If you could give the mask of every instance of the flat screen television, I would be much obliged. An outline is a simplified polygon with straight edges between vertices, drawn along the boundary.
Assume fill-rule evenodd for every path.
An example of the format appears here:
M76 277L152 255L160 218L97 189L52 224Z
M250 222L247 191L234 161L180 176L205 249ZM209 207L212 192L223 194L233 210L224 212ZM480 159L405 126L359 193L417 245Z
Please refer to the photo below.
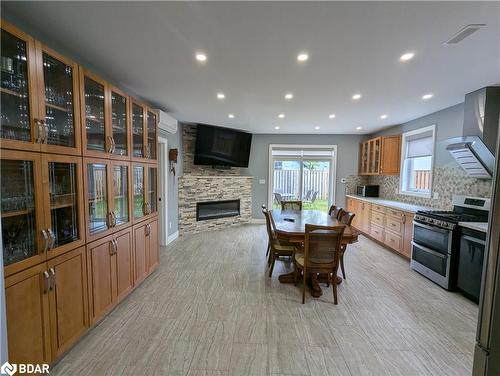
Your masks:
M194 160L194 165L205 165L231 167L248 167L250 150L251 146L252 134L232 129L202 124L197 124L197 132L195 153Z

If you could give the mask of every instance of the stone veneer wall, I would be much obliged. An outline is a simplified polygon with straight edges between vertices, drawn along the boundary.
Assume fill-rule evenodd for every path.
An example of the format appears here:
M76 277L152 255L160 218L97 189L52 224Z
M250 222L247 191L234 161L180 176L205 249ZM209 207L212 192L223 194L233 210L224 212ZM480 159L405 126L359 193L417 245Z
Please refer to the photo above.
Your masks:
M182 125L183 139L183 151L184 155L183 160L183 170L184 174L207 175L217 176L224 175L241 175L241 168L232 167L228 169L215 169L210 166L193 165L196 143L197 125L184 123Z
M452 195L466 195L478 197L491 197L492 189L492 181L472 178L468 176L460 167L435 167L433 175L433 193L438 193L439 198L425 198L406 195L397 193L399 188L400 176L352 176L348 177L346 185L346 194L356 194L356 185L361 184L375 184L380 186L380 197L385 199L398 201L411 204L430 207L435 209L450 210L452 207Z
M179 178L179 233L181 236L187 234L228 227L250 222L252 218L252 177L248 176L213 176L191 175L185 175ZM207 201L235 200L240 199L240 215L236 216L200 221L196 221L196 203Z

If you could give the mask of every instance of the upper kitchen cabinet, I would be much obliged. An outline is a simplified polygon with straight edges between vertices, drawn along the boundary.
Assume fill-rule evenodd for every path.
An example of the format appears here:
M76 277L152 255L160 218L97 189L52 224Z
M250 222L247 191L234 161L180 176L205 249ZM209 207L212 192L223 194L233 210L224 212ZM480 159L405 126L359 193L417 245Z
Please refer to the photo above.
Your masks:
M15 27L2 20L1 31L1 60L0 64L1 76L0 90L1 94L1 105L0 134L2 147L20 150L39 151L44 134L42 124L38 115L36 81L36 61L35 44L33 39Z
M112 152L112 143L107 131L109 121L106 116L107 108L107 83L84 69L80 69L80 81L82 104L81 108L83 129L82 135L83 145L83 154L87 156L102 157Z
M133 152L132 156L134 160L140 160L146 158L147 152L147 147L145 134L146 122L146 106L135 100L131 100L131 110L132 147Z
M43 133L41 147L42 152L79 155L81 151L81 137L79 108L78 65L36 41L37 51L37 71L39 95L39 119Z
M373 138L360 143L359 154L359 175L399 175L400 165L401 135L392 135Z
M107 138L111 144L110 153L111 153L110 157L114 159L120 159L129 160L131 156L131 138L129 110L129 97L123 92L117 88L109 85L109 89L110 111L109 110L110 118L109 124L111 129L108 133Z

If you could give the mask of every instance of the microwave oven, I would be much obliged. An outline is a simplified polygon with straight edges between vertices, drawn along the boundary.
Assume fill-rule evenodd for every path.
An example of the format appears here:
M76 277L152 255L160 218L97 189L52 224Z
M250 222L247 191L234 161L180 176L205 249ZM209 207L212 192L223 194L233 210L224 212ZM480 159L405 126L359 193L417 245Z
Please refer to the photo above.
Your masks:
M379 185L358 185L357 188L357 195L365 197L378 197L379 195Z

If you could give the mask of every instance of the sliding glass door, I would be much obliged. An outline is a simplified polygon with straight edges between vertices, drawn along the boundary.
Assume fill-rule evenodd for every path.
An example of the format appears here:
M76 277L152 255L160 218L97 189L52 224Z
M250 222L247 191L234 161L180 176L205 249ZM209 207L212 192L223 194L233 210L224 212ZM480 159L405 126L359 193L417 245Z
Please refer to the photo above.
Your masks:
M273 208L281 208L281 201L294 200L301 200L303 203L303 208L316 210L327 211L333 199L333 187L332 182L335 153L334 155L335 148L329 147L324 149L294 148L288 146L272 148L271 153L272 160L270 167L272 171L270 175L272 182L270 196Z

